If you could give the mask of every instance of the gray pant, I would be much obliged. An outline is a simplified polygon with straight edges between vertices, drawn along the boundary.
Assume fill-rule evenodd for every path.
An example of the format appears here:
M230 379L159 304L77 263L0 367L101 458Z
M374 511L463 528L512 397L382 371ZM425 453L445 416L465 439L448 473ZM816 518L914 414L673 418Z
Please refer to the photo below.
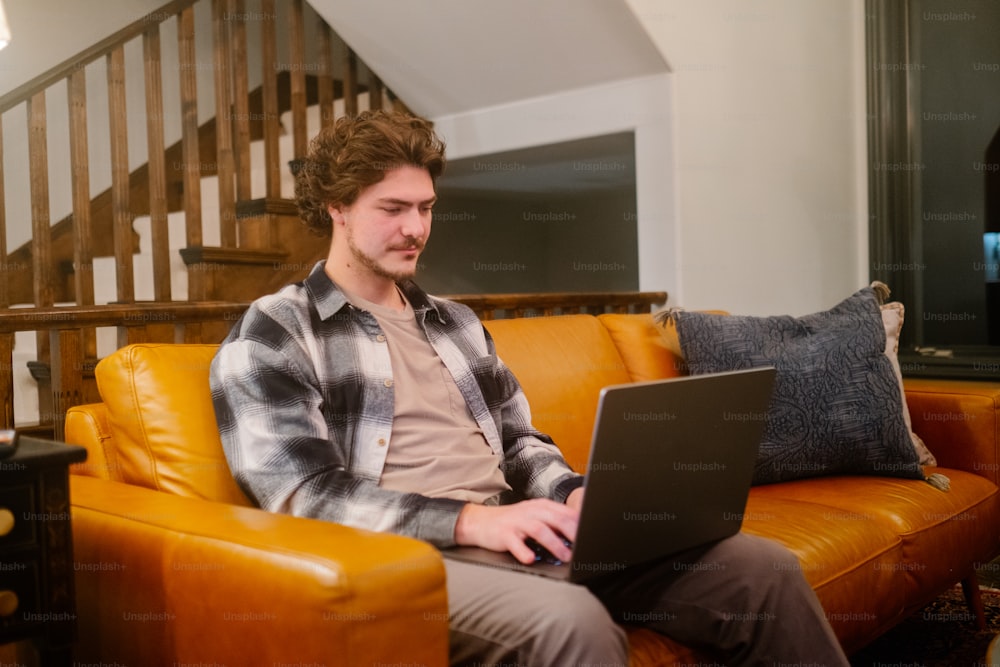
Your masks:
M791 552L774 542L741 533L731 538L651 565L606 577L586 587L515 572L446 560L451 632L451 659L452 665L550 667L629 665L626 635L617 622L650 628L685 644L703 647L729 665L809 664L818 667L848 666L848 662L826 620L825 615Z

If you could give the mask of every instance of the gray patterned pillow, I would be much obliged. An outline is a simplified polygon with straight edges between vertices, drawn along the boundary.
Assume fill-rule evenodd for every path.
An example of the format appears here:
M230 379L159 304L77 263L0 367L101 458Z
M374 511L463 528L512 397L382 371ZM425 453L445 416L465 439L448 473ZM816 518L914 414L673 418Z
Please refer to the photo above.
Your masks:
M669 315L675 322L680 343L690 372L697 374L772 365L777 369L776 383L754 476L756 485L831 474L866 474L925 479L904 420L899 381L886 354L886 336L879 303L888 295L867 286L828 311L797 318L786 316L760 317L724 315L673 310Z

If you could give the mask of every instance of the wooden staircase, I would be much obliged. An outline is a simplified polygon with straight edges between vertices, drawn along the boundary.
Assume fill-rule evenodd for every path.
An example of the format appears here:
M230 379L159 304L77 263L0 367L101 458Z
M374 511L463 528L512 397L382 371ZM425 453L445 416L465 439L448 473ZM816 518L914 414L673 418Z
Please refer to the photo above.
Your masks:
M407 108L303 0L260 0L260 12L246 13L243 0L172 0L161 8L15 90L0 97L0 115L23 113L27 120L24 136L4 137L0 125L0 170L5 152L19 141L28 148L29 191L3 193L5 179L0 171L0 256L5 259L0 276L0 420L3 426L59 437L67 407L98 398L92 370L98 358L119 346L136 342L219 342L251 300L306 275L315 262L326 255L328 240L318 240L299 221L289 188L289 163L306 154L308 138L340 116L366 108ZM569 312L644 311L667 300L665 293L458 296L485 318ZM146 163L130 170L127 90L138 84L144 90ZM105 137L91 137L86 68L104 66L108 114L99 122L110 130ZM67 155L50 156L49 137L60 122L68 128L69 192L50 192L50 168ZM93 195L91 163L97 140L110 154L110 185ZM163 72L176 67L180 97L174 127L168 121ZM126 61L126 48L141 44L141 83L125 75L140 68ZM27 229L30 216L30 240L7 252L8 223L14 231ZM65 87L68 106L62 109L46 108L55 87ZM199 71L211 71L212 94L199 99ZM211 55L198 54L195 36L211 33ZM14 203L30 201L30 214L9 215ZM251 52L261 60L259 72L247 71ZM279 54L277 34L288 34L287 47ZM199 109L223 110L200 122ZM61 197L69 211L52 210Z
M308 107L318 109L322 128L360 108L405 107L303 0L261 0L259 11L246 12L244 0L174 0L24 85L0 97L0 114L22 113L28 118L25 136L0 137L0 155L14 143L27 144L31 182L27 193L3 193L0 177L0 197L30 199L31 239L8 252L8 222L23 231L26 226L23 213L9 218L6 202L0 208L0 256L6 258L0 276L0 308L14 312L20 323L0 335L0 361L32 342L14 334L34 330L36 359L29 362L38 387L39 422L51 424L62 419L49 382L65 379L52 359L57 342L41 327L52 318L72 319L103 304L144 306L198 302L244 302L301 274L291 257L301 264L317 248L280 185L288 170L278 146L284 134L292 138L295 159L306 154ZM144 92L146 163L129 171L129 129L128 90L139 84ZM80 329L78 373L84 375L80 401L95 396L87 375L99 353L98 325ZM55 153L48 139L68 127L71 193L50 192L51 173L66 156ZM106 71L107 115L102 119L88 118L96 105L88 103L88 68ZM110 186L95 195L91 192L93 152L105 147L111 158ZM180 254L186 268L187 294L176 294L176 253L171 252L171 216L182 215ZM4 424L13 424L14 370L0 369L0 398L5 406ZM207 327L190 327L184 339L219 340L232 319ZM179 108L168 109L163 81L175 69L179 83ZM151 256L145 274L138 275L141 225L147 230ZM136 339L135 327L119 328L111 347ZM50 109L46 98L59 97L64 86L69 108ZM195 36L211 34L211 53L199 52ZM51 205L61 196L72 204L65 214ZM133 54L141 43L141 63L126 62L126 50ZM262 62L258 72L247 70L251 52ZM98 123L109 129L103 138L87 130ZM212 93L205 95L205 76L198 72L211 72ZM212 117L199 123L199 109L215 109ZM99 271L103 261L113 266L110 280ZM172 327L159 327L170 340L178 338ZM279 34L288 36L287 48L279 50ZM252 172L263 174L259 184L252 184ZM203 206L204 199L215 202L210 211ZM180 136L167 146L166 136ZM44 317L41 310L58 308ZM206 198L203 188L215 190Z
M74 275L74 217L71 212L51 226L50 240L52 261L54 265L53 298L56 303L77 302ZM26 242L8 254L8 297L11 304L33 303L33 242ZM93 198L90 203L92 242L91 249L93 257L114 257L113 235L112 194L110 187ZM178 141L166 148L164 155L166 206L167 213L183 212L184 200L182 142ZM136 218L150 215L150 166L147 162L129 174L128 198L132 215ZM214 154L217 138L216 118L211 118L198 128L199 163L201 178L217 176L218 172ZM251 142L263 140L263 118L262 91L259 87L250 93L248 108L250 117L249 136ZM291 109L291 83L289 72L279 72L277 79L279 115ZM237 218L252 218L262 207L261 200L237 203ZM306 76L307 105L318 105L318 82L315 76ZM270 206L282 215L298 215L288 200L280 199ZM132 252L139 252L139 235L132 230ZM335 95L339 98L344 94L340 80L334 82ZM216 294L209 289L207 299L225 299L224 292ZM359 94L366 92L366 87L359 87ZM234 263L240 263L238 257L233 257ZM190 256L198 257L195 250Z

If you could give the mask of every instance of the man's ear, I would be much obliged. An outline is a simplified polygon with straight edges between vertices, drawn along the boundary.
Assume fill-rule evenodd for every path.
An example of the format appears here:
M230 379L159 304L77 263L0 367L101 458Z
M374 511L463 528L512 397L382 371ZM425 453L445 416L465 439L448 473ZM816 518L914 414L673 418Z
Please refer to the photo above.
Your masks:
M344 215L342 207L339 205L328 205L327 209L331 219L332 224L335 226L344 222Z

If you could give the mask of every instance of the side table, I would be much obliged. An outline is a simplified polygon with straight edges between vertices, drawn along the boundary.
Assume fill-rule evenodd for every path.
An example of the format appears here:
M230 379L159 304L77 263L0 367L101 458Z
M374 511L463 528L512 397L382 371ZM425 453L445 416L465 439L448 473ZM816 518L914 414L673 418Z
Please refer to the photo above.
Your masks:
M29 638L34 641L43 665L71 665L76 627L73 560L69 494L69 464L86 460L86 450L80 447L22 436L17 452L9 458L0 460L0 644Z

